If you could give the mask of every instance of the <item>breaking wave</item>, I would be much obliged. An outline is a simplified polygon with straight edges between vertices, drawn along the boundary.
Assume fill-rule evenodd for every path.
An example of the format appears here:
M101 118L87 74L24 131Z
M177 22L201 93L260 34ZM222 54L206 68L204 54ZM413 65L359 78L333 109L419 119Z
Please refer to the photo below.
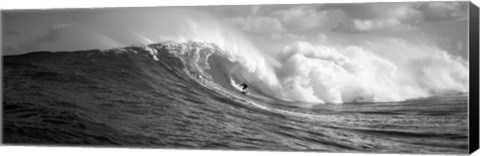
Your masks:
M167 42L163 44L155 44L148 48L153 58L158 61L158 50L165 49L182 60L189 74L195 79L207 80L207 85L216 86L235 92L239 90L239 84L246 81L251 87L252 95L261 95L287 101L298 101L318 103L373 102L398 101L431 96L441 93L458 92L468 92L468 65L462 59L453 57L442 51L430 52L430 56L410 58L402 62L410 68L404 68L387 59L376 55L372 52L359 47L348 47L341 49L324 46L313 46L306 42L298 42L284 49L276 58L276 62L281 66L269 64L261 57L250 58L246 53L244 58L241 54L232 55L214 43L200 42ZM250 62L262 62L262 64L247 64Z

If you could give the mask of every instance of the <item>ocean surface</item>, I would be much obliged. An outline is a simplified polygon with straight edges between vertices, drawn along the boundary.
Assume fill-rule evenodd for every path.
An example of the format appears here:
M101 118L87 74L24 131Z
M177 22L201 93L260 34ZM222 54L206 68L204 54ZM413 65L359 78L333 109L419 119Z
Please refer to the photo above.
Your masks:
M468 93L443 95L399 102L371 103L319 104L283 101L261 93L252 86L248 94L241 94L229 74L230 67L236 64L220 53L220 49L213 44L194 42L179 43L171 42L163 42L156 44L105 50L90 50L71 52L37 52L13 56L3 56L3 140L4 144L19 145L92 146L111 147L132 147L194 149L228 149L251 150L300 151L391 153L468 154Z

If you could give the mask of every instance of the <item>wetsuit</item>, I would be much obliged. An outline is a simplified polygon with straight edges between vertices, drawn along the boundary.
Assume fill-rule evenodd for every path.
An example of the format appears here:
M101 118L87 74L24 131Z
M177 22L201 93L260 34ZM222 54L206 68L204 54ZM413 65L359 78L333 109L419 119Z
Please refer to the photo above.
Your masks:
M244 92L246 92L246 90L248 87L248 86L246 83L242 83L241 86L243 87L242 90Z

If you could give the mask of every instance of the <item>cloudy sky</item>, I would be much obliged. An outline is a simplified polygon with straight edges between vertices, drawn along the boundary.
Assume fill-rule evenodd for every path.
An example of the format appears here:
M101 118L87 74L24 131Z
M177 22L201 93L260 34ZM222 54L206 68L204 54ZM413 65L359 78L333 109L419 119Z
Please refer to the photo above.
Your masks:
M309 4L293 5L256 5L234 6L180 7L135 8L111 9L41 10L33 11L3 11L2 46L4 55L17 54L41 50L58 51L119 47L134 44L142 44L156 42L169 39L160 37L175 27L184 25L186 19L218 22L240 32L260 50L273 53L282 50L284 46L296 41L305 41L315 44L336 45L334 44L359 45L378 44L382 41L409 42L436 47L458 56L467 57L467 28L468 20L467 15L468 2L422 2L388 3Z

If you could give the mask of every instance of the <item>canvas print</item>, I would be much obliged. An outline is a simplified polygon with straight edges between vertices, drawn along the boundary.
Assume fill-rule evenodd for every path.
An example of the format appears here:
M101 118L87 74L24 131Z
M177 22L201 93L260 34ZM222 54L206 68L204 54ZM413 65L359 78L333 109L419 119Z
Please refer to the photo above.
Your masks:
M10 145L29 145L138 148L245 150L336 152L351 153L410 153L433 154L468 154L468 100L469 92L468 11L469 3L465 1L417 2L247 5L175 6L120 8L22 10L2 10L2 132L3 143Z

